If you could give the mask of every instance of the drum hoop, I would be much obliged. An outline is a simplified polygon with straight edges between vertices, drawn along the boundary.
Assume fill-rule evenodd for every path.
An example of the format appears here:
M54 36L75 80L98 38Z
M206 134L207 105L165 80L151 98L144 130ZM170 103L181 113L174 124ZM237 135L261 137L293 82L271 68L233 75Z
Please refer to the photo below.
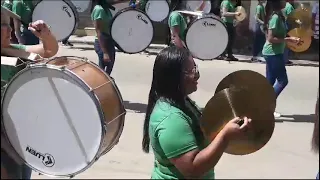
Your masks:
M158 22L162 22L162 21L167 19L170 14L171 10L170 5L168 1L169 0L165 0L166 4L167 3L169 10L165 18L161 21ZM147 2L144 10L147 15L146 10L147 4L152 1L155 1L153 0L148 0Z
M117 12L112 19L110 23L110 27L109 32L110 36L112 37L112 32L111 34L112 30L113 24L116 19L121 13L132 10L132 11L136 11L145 15L148 20L150 21L152 29L153 29L153 37L155 33L155 31L154 27L153 22L146 13L139 9L135 9L131 7L127 7L127 8L122 9ZM152 42L153 38L151 40L147 47L142 50L138 52L128 52L122 49L118 43L112 38L113 40L115 44L116 47L121 51L128 54L136 54L142 52L148 48Z
M103 111L99 100L94 92L90 90L89 86L77 75L68 69L64 69L65 74L72 79L74 79L78 84L79 82L80 87L87 91L88 94L94 102L98 110L99 115L101 124L101 138L99 148L96 153L91 162L87 164L87 166L76 172L72 174L60 175L54 175L46 173L41 170L35 168L21 157L20 155L13 146L9 140L8 134L7 133L6 128L4 125L4 121L1 121L1 124L4 131L3 132L7 140L14 152L25 164L35 171L44 175L51 177L69 177L71 178L85 171L93 165L96 161L102 155L101 151L103 146L102 147L105 135L106 137L106 128L105 130L106 125ZM46 67L50 69L61 71L62 71L62 69L58 67L51 66L47 64L39 63L41 64L35 64L31 66L29 66L20 71L14 76L12 78L4 91L1 102L1 112L4 112L3 111L4 105L3 107L4 100L10 85L18 76L29 70L33 68L42 68ZM1 118L3 118L3 113L1 113ZM59 57L54 57L56 58L49 59L52 60ZM66 56L59 56L62 57L68 57ZM75 77L77 78L72 78Z
M227 28L225 24L222 20L216 17L202 17L200 18L195 20L191 22L189 26L187 28L185 35L185 44L187 48L188 49L189 49L187 41L187 35L191 26L196 22L201 20L204 19L210 19L208 18L214 19L218 21L226 28ZM202 60L207 60L202 58L197 57L195 58ZM228 40L229 42L229 38L228 36ZM226 47L225 50L227 47L226 45Z
M69 0L61 0L64 2L69 6L73 13L75 18L75 23L73 29L69 35L61 39L58 40L62 40L72 35L77 30L79 22L79 15L77 10L74 4ZM33 19L34 10L36 9L37 5L39 5L42 1L46 1L45 0L41 0L37 2L34 6L34 8L32 12L31 18Z

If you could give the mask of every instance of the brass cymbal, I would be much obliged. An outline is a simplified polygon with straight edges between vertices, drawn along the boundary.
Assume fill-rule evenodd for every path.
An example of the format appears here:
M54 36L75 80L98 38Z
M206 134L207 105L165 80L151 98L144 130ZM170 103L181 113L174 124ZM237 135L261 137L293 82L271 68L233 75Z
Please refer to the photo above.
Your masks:
M301 28L294 28L288 32L288 35L291 37L295 37L300 38L300 42L299 43L287 42L286 43L288 48L293 51L296 52L303 52L309 49L310 45L311 47L312 40L311 36L309 34L311 33L306 30Z
M215 94L208 102L205 107L200 121L200 125L205 137L209 140L213 140L228 122L235 117L243 117L245 116L252 119L251 127L243 136L229 142L229 144L225 151L226 153L236 155L244 155L256 152L266 145L272 136L275 125L275 121L273 113L271 110L266 108L264 99L273 98L267 95L263 95L258 100L254 95L254 89L246 88L227 88Z
M235 88L248 87L253 90L253 95L258 99L265 102L263 102L266 108L268 108L272 111L274 111L276 107L276 95L274 90L273 87L264 76L254 71L248 70L241 70L231 73L227 76L221 81L220 82L217 87L215 93L217 93L226 88L235 87ZM270 97L268 98L261 98L262 96L266 97Z
M307 6L300 6L291 13L287 18L287 22L294 28L302 28L306 30L307 29L311 29L312 21L312 17L311 8Z
M247 16L247 14L244 8L245 7L239 6L237 7L235 12L240 12L240 15L236 16L235 17L238 22L240 22L244 20Z

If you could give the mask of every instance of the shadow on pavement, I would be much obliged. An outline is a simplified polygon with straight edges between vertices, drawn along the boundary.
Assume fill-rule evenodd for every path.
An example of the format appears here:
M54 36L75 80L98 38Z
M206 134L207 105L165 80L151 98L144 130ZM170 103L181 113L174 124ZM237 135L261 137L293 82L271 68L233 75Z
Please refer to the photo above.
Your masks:
M276 119L276 122L295 122L302 123L300 122L307 123L314 123L315 119L316 119L316 115L314 114L311 114L307 115L282 115L280 119Z
M147 108L147 105L145 104L139 103L135 103L128 101L123 101L124 105L127 110L131 110L137 113L145 113Z

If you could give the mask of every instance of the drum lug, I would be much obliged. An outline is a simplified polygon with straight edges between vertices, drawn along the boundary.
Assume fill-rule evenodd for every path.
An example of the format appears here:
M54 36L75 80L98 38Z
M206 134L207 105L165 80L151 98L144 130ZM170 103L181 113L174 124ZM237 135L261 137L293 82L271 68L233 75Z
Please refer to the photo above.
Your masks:
M70 179L74 178L74 175L72 175L69 177Z
M61 66L59 69L63 71L66 69L66 66Z

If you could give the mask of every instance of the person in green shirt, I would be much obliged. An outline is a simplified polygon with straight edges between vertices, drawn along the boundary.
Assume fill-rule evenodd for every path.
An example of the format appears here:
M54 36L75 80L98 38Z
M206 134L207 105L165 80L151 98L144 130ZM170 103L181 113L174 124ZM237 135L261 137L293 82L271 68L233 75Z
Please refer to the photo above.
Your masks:
M28 29L37 36L41 40L43 44L31 45L11 44L10 40L11 36L10 18L17 20L22 19L17 15L13 13L13 12L2 6L1 7L1 56L12 56L12 54L7 54L5 53L7 49L18 49L25 52L38 54L37 58L48 58L54 56L58 51L58 44L55 38L51 33L48 27L44 22L40 20L35 22L30 23ZM8 176L4 178L2 173L1 176L2 179L30 179L32 170L19 159L9 143L5 137L4 132L1 131L1 172L6 172L4 173ZM6 85L11 79L18 71L17 69L11 66L1 65L1 99Z
M12 10L13 12L21 17L21 21L19 20L14 20L14 25L15 33L19 43L21 44L30 45L34 45L39 44L39 40L37 36L36 36L28 29L27 25L32 22L32 14L34 7L32 0L14 0L12 6Z
M286 20L286 23L285 23L287 31L288 32L292 29L290 25L287 21L288 16L289 16L294 12L294 8L292 4L291 5L292 1L291 3L292 0L287 0L287 1L285 5L284 9L282 9L283 14ZM290 51L286 46L284 53L284 59L286 64L292 64L293 62L289 60L289 57Z
M171 42L173 46L174 45L181 48L185 47L185 35L187 27L187 22L186 17L184 17L181 13L177 11L174 11L170 13L168 21L168 25L170 29L171 38Z
M233 45L235 38L235 33L234 20L235 16L237 16L241 14L239 12L235 12L236 8L237 1L235 0L223 0L220 5L221 17L222 21L225 23L228 33L229 39L228 44L226 50L218 59L223 59L229 61L238 61L238 59L233 56L233 50L232 52Z
M97 53L99 60L99 67L104 70L105 70L106 73L110 75L112 71L114 65L115 59L116 54L115 43L110 34L110 24L112 19L112 15L106 0L93 0L92 2L91 13L91 19L93 22L96 32L96 36L94 46L96 54Z
M15 35L14 24L14 22L12 18L11 17L10 24L10 25L13 30L11 32L11 43L13 43L17 44L18 42L18 40ZM12 11L13 0L5 0L4 2L3 0L2 6L6 8L11 11Z
M288 79L285 65L284 54L284 50L286 46L286 42L289 41L296 43L299 43L299 38L291 37L286 37L285 17L283 15L281 11L285 4L284 0L276 0L272 1L268 1L266 7L266 11L267 17L265 20L265 24L268 24L268 29L266 37L266 41L263 48L262 53L266 61L266 77L270 83L274 88L277 98L283 90L288 84ZM275 112L274 114L276 118L281 117L279 113Z
M149 97L143 129L142 150L148 154L150 143L152 148L155 161L151 179L215 179L214 167L218 162L230 141L244 134L246 129L250 126L251 119L244 117L244 124L240 126L237 122L239 122L239 118L235 118L229 121L213 140L209 142L205 139L199 124L199 120L201 113L199 109L196 105L188 96L197 90L197 86L200 75L197 67L191 54L187 49L174 46L169 46L161 51L157 56L154 63L153 71L153 75Z
M258 0L258 4L256 8L255 17L256 23L255 21L254 35L253 52L253 56L251 60L252 61L259 61L258 58L258 56L261 52L266 39L265 38L265 33L264 35L265 27L264 20L266 15L264 6L265 0Z

